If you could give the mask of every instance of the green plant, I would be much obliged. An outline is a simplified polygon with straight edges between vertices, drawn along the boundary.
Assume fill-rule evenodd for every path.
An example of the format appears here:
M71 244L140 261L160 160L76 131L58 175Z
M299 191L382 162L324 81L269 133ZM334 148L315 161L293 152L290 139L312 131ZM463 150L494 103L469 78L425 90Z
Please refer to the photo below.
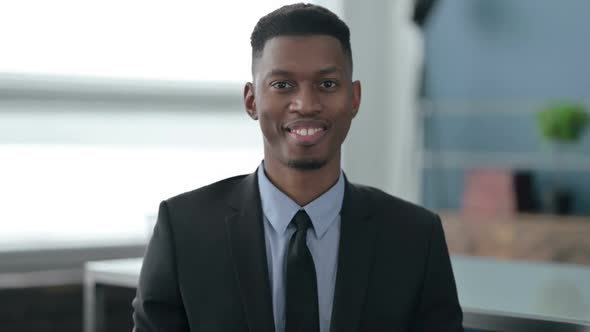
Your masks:
M542 136L549 141L564 143L573 143L579 140L587 126L589 118L588 113L582 105L565 102L556 103L546 108L538 113L537 120L538 127Z

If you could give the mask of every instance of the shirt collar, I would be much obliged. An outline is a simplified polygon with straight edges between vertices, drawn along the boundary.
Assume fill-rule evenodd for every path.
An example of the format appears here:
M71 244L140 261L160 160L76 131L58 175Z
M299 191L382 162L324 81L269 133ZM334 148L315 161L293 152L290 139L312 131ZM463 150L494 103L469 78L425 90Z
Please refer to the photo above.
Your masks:
M265 216L278 234L283 235L288 227L291 220L299 209L304 209L310 218L317 238L320 239L327 231L331 224L335 221L341 210L344 194L345 183L342 171L336 184L320 196L302 208L293 200L274 185L267 177L264 170L264 162L262 162L258 169L258 181L262 205L262 209Z

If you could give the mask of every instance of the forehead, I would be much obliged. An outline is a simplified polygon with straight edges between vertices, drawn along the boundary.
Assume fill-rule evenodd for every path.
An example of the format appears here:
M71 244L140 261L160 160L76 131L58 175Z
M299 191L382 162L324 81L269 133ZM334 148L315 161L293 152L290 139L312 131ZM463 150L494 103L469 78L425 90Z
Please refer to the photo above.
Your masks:
M339 40L333 37L325 35L314 35L310 36L281 36L272 38L267 41L260 57L255 59L254 70L257 76L263 77L269 73L276 70L287 71L295 74L299 73L303 74L316 72L329 67L335 67L341 69L344 73L349 73L351 69L347 57Z

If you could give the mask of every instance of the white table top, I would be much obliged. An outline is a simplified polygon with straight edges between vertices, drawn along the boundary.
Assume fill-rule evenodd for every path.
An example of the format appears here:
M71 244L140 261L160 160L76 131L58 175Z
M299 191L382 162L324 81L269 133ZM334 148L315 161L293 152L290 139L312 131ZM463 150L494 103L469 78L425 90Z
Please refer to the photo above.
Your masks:
M453 256L452 260L461 306L469 308L498 311L528 315L535 315L552 318L579 320L590 323L590 267L577 265L547 263L506 261L458 256Z
M558 322L567 322L590 327L590 267L565 264L539 263L516 261L504 261L477 257L452 256L452 263L456 280L460 302L467 317L469 313L530 318ZM126 259L109 261L91 262L86 265L86 274L92 276L94 282L120 286L136 287L138 280L142 259Z
M142 258L132 258L130 259L123 259L102 261L90 262L86 263L85 270L86 274L86 278L91 278L93 282L107 285L131 287L137 287L142 263Z

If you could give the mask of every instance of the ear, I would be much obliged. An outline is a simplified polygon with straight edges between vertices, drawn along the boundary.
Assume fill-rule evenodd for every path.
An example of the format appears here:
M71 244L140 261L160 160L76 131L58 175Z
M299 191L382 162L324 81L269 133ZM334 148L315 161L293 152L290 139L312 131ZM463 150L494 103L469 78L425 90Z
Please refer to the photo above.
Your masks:
M257 121L258 117L258 116L256 108L256 103L254 93L254 88L252 83L249 82L245 84L243 95L244 100L244 104L246 111L251 118Z
M360 107L361 99L361 82L357 80L353 82L352 87L353 88L352 95L352 108L353 118L356 116Z

